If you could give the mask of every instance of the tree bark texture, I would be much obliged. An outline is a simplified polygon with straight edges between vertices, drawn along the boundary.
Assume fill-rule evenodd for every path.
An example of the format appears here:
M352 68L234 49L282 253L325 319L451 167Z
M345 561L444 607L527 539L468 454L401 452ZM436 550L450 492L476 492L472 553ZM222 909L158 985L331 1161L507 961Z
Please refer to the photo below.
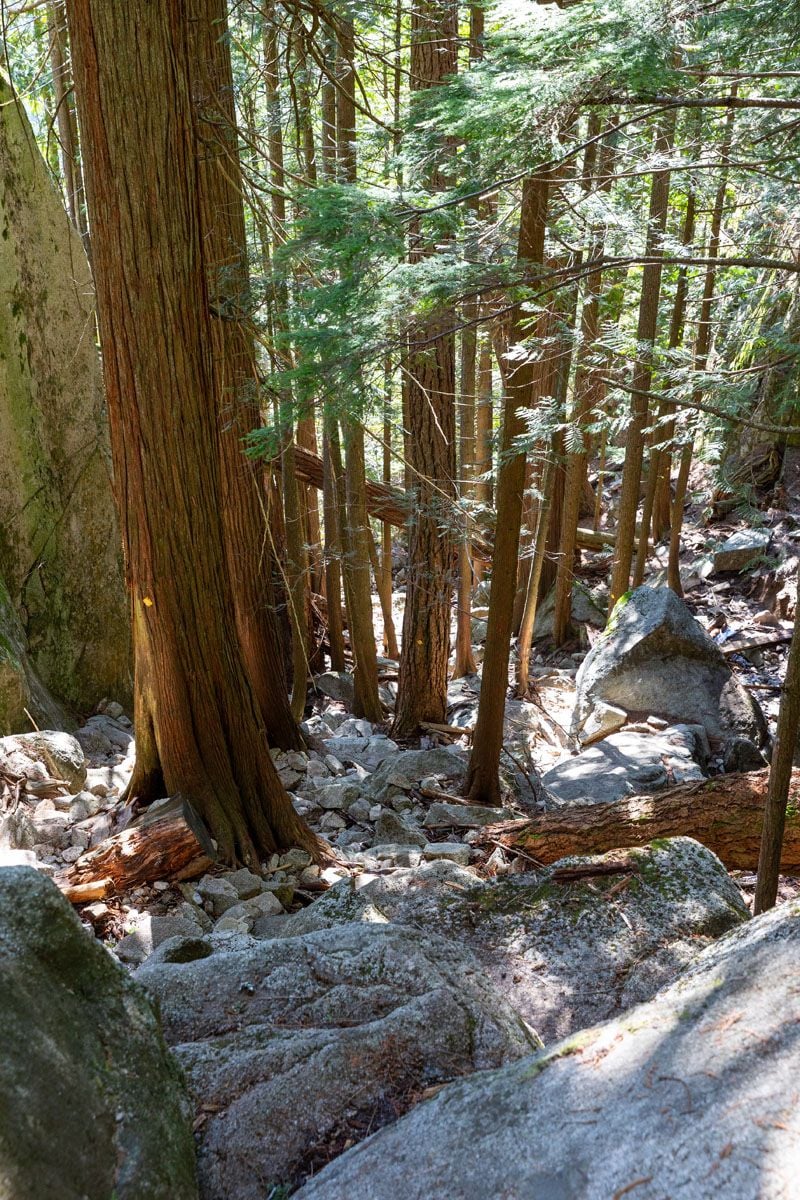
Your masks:
M596 270L587 275L584 289L571 421L582 441L581 449L567 453L564 471L564 500L562 508L553 623L553 640L556 647L566 642L570 631L577 533L583 489L586 481L589 437L586 427L590 421L592 412L602 393L592 361L599 332L602 270ZM611 187L614 152L612 130L603 143L598 170L598 191L605 192ZM589 255L590 260L601 259L605 242L605 231L601 225L594 229ZM584 161L584 178L588 180L591 167L588 157Z
M407 737L416 733L422 722L442 723L446 718L451 598L453 586L453 528L452 499L455 494L455 351L452 313L446 309L435 312L412 328L407 361L408 385L408 456L415 502L409 528L409 549L401 657L394 734ZM424 0L412 9L410 74L412 92L437 86L457 70L457 6L450 0ZM422 258L430 249L421 246L419 229L412 232L411 260ZM440 170L434 168L429 183L435 189L445 182Z
M515 440L524 429L520 410L531 401L536 367L532 351L525 344L528 332L520 307L515 311L508 357L503 429L496 489L497 519L492 571L492 583L479 708L467 778L468 796L475 803L495 805L500 797L498 770L502 746L506 691L509 685L508 672L527 455L514 447ZM528 271L543 264L549 185L548 176L526 178L523 188L518 251L518 258Z
M459 486L461 498L470 501L474 498L476 387L477 365L477 332L473 322L477 315L478 306L476 301L469 301L464 307L465 326L461 335L460 412L459 429ZM477 669L471 645L471 597L473 578L472 556L469 537L469 518L465 510L463 518L463 528L459 542L456 645L453 678L474 674Z
M192 82L198 162L198 189L204 233L211 320L214 391L218 405L222 518L226 555L233 591L235 625L250 683L256 695L270 743L283 749L301 749L304 743L290 708L271 585L273 554L270 543L263 467L246 459L243 440L262 425L254 335L249 319L249 277L231 62L227 39L227 8L225 0L188 0Z
M367 512L364 428L353 414L344 414L341 421L342 437L346 467L341 533L344 551L343 567L354 678L354 715L376 723L381 721L383 714L378 693L377 660L370 579L370 531ZM354 64L354 27L352 17L342 17L337 27L338 46L337 69L339 80L336 97L337 149L340 177L353 185L357 177L356 78Z
M130 792L146 801L166 792L186 796L207 826L221 859L254 864L277 848L300 844L319 856L322 847L297 816L271 762L257 699L250 684L233 622L234 597L225 554L217 406L208 402L215 383L209 347L213 346L192 101L187 6L180 0L128 0L123 6L98 0L71 0L67 8L83 142L109 414L134 628L137 756Z
M643 269L637 332L638 353L633 372L633 389L630 408L630 422L626 434L626 449L619 505L615 559L612 573L610 603L611 608L628 589L634 550L636 519L638 509L644 449L644 435L648 414L648 394L651 385L653 349L656 337L662 272L663 240L668 209L670 172L662 168L653 172L645 252L650 261ZM669 155L674 139L676 113L672 111L667 113L656 137L656 153L662 156Z
M48 3L48 33L57 125L68 212L88 251L88 230L86 220L85 201L76 122L72 81L70 76L66 18L63 2Z
M334 418L326 414L323 418L323 511L324 518L326 596L328 603L328 636L331 670L343 671L345 667L343 629L341 613L342 580L341 563L342 553L337 483L334 477L334 453L330 444L332 440L337 444L336 461L340 461L338 425Z
M691 836L716 853L728 869L755 870L758 859L769 774L768 770L722 776L700 783L684 784L664 792L622 799L608 804L572 804L556 812L549 812L530 821L507 822L484 828L479 842L518 848L545 865L570 855L600 854L618 848L643 845L655 839L679 836ZM800 875L800 816L795 802L788 807L780 868L785 874ZM800 769L791 772L789 795L793 798L800 796Z
M668 583L679 595L683 595L680 577L680 551L684 504L693 454L693 438L687 435L682 449L675 500L672 511L672 522L668 568ZM728 179L727 160L730 154L736 110L732 109L727 114L721 151L723 165L716 191L709 232L708 259L713 260L719 253ZM706 271L694 352L694 369L700 373L706 370L711 346L712 326L712 313L716 283L716 267L712 261ZM704 389L698 385L692 390L692 403L700 403ZM731 95L736 96L735 85Z
M356 420L347 418L343 422L343 436L346 462L345 485L347 520L344 566L345 588L354 676L354 715L376 723L384 718L378 692L377 657L373 620L370 578L370 540L372 536L368 521L364 482L365 474L364 429Z
M776 898L792 778L792 765L796 751L798 730L800 726L800 602L795 607L794 624L778 718L775 744L772 755L759 859L754 911L758 914L774 906Z
M81 903L89 899L101 899L161 879L176 881L197 878L213 863L215 852L206 832L186 805L178 798L174 798L154 813L148 813L126 829L114 835L83 855L79 860L56 876L55 883L72 903Z

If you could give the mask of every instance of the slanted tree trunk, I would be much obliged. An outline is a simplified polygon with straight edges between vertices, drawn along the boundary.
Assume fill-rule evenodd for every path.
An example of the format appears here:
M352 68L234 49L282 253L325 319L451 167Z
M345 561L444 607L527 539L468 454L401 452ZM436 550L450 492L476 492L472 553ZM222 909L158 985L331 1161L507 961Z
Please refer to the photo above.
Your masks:
M283 749L300 749L305 743L290 709L271 581L273 558L269 541L263 467L246 459L243 440L262 425L255 341L249 316L250 290L241 178L225 0L188 0L192 84L197 142L198 194L202 211L212 330L212 353L221 463L221 508L228 568L232 582L236 629L249 680L257 698L270 743Z
M55 104L55 113L68 211L75 227L83 239L88 252L88 230L86 221L85 200L79 150L77 125L75 116L73 89L69 65L69 49L67 35L66 15L63 2L48 3L48 35Z
M375 586L379 599L382 615L384 631L384 648L390 658L397 660L399 655L394 626L391 601L391 587L386 587L386 578L374 535L368 524L368 548Z
M166 793L185 795L206 825L222 860L255 864L277 848L300 844L319 857L321 845L295 812L272 764L256 697L249 681L231 613L235 603L225 555L217 405L207 402L214 389L205 238L198 188L187 10L182 0L129 0L122 6L98 0L70 0L67 9L85 157L85 169L112 444L134 625L137 757L129 793L145 801Z
M526 462L526 454L515 448L514 441L523 431L521 411L529 402L534 382L535 362L525 343L528 333L522 309L519 305L514 313L508 357L503 428L496 492L497 515L489 612L479 708L467 778L467 790L471 802L492 805L501 798L498 771L502 744L510 649ZM526 179L523 186L518 249L518 260L529 274L543 265L549 181L546 175Z
M800 601L795 606L794 624L778 718L775 744L772 755L759 856L754 911L757 915L773 907L777 898L778 877L781 865L793 763L800 724Z
M400 737L416 734L422 722L444 723L446 714L453 561L452 513L449 501L454 495L455 461L455 357L452 313L446 310L431 314L413 328L407 363L408 381L408 457L417 500L410 525L406 595L394 733ZM423 0L411 10L411 87L414 92L438 86L457 69L457 6L450 0ZM440 170L433 172L430 182L434 190L445 182ZM412 250L411 260L423 257L429 250L420 246Z
M652 360L657 328L662 269L663 243L668 208L670 173L667 169L653 171L645 252L649 261L643 270L637 332L638 351L633 373L633 389L630 408L631 419L626 434L626 449L620 497L614 562L612 574L610 604L612 608L629 585L634 548L644 449L644 435L648 414L648 396L652 375ZM668 155L672 147L675 129L675 109L664 116L656 138L655 151L660 156Z
M724 775L699 783L688 783L660 793L622 799L608 804L574 804L532 819L489 826L482 831L480 841L520 849L545 865L571 855L599 854L619 848L644 845L655 839L680 836L694 837L718 855L728 869L754 870L758 861L769 773L765 771ZM793 808L787 815L780 870L789 875L800 875L800 814ZM800 788L800 770L791 773L791 788Z

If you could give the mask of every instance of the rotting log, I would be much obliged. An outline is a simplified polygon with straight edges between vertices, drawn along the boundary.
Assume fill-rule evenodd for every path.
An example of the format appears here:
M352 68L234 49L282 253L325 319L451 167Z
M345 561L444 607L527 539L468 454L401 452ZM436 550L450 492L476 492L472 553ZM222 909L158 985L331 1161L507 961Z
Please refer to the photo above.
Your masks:
M55 877L55 882L67 899L76 904L101 899L156 880L178 881L195 878L209 868L215 857L215 848L204 827L189 805L177 795L167 803L147 811L127 828L105 840Z
M528 854L545 866L567 856L598 854L626 847L642 846L656 839L680 836L692 837L717 854L728 869L754 870L757 866L769 771L765 770L719 776L700 783L687 783L657 794L625 798L611 803L573 805L529 819L499 823L482 829L476 844L499 845ZM800 876L800 768L792 772L781 861L782 874Z

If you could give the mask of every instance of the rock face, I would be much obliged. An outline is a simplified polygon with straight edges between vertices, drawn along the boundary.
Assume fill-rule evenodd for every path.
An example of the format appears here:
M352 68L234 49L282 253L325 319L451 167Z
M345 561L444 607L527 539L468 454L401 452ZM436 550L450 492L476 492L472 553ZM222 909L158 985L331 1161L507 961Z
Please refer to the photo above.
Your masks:
M284 920L284 937L354 920L387 921L424 931L436 931L474 954L493 983L547 1042L614 1014L648 997L678 974L709 941L747 919L745 903L716 856L691 839L678 838L632 853L640 872L628 879L615 875L566 884L554 883L554 874L566 864L601 865L614 855L565 860L539 872L484 881L451 863L437 862L374 879L354 892L348 881L339 884L308 908Z
M639 1200L706 1200L712 1195L731 1200L790 1200L797 1192L800 1111L796 1103L800 993L800 904L794 902L757 919L706 950L680 980L649 1003L509 1067L448 1086L392 1126L341 1156L298 1192L295 1200L378 1200L401 1195L406 1200L507 1198L511 1200L604 1200L631 1194Z
M672 726L660 733L618 732L587 748L577 755L558 764L542 775L542 782L552 798L561 803L610 803L625 796L654 792L668 786L705 778L699 762L703 755L697 743L707 742L703 726Z
M0 574L23 627L31 664L47 689L68 707L89 711L107 694L124 700L130 691L128 615L122 576L120 546L112 494L101 373L96 345L91 275L81 240L71 225L36 145L27 117L5 79L0 77L0 510ZM13 719L14 705L5 700L6 717L0 732L13 732L30 727L26 719Z
M66 713L42 684L29 660L25 633L3 582L0 577L0 736L30 727L26 710L41 727L69 728L69 720Z
M501 994L485 981L473 958L444 939L386 925L361 923L285 940L245 943L245 949L217 952L196 961L147 963L136 976L160 1002L167 1037L186 1070L201 1119L199 1162L202 1195L210 1200L264 1200L274 1186L302 1177L329 1153L327 1148L361 1136L400 1115L428 1086L517 1058L530 1050L531 1039Z
M675 723L702 724L709 738L722 743L733 737L747 737L761 748L767 741L767 726L760 708L733 675L721 651L694 618L686 605L669 589L643 586L635 590L615 608L607 629L585 659L577 675L577 693L572 730L580 740L598 702L617 706L632 716L654 715Z
M110 1200L190 1200L197 1195L193 1143L185 1094L177 1067L166 1050L154 1012L144 993L85 930L53 884L29 867L0 869L0 1023L4 1032L0 1066L0 1192L17 1200Z

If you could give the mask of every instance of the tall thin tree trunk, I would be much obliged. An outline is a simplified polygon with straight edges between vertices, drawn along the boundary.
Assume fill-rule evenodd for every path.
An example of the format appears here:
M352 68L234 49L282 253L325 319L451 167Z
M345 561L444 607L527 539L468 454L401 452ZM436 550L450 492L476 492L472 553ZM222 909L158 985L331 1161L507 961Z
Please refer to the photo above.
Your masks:
M500 799L499 766L502 743L516 575L527 455L514 448L514 441L524 431L520 412L529 402L534 382L535 365L525 343L527 335L523 313L519 305L514 313L507 369L505 406L500 459L497 482L497 515L489 614L479 709L469 766L467 783L469 798L475 803L494 804ZM528 274L543 266L549 183L547 176L538 176L524 181L517 258Z
M383 719L377 684L377 656L373 622L370 577L369 541L372 536L366 506L364 450L364 430L358 421L345 420L343 436L346 464L346 491L348 530L345 557L345 575L351 646L354 663L354 715L376 723Z
M779 711L775 743L772 756L758 865L754 910L756 915L773 907L776 901L787 806L800 721L800 593L795 608L794 624Z
M674 418L675 406L663 401L659 407L657 427L652 436L653 444L650 453L647 486L641 521L633 586L639 586L643 580L647 557L648 541L652 523L654 543L658 539L663 522L663 514L658 511L668 505L671 468L671 451L667 448L661 449L658 444L663 441L669 443L674 435ZM680 267L671 320L668 348L673 351L682 344L685 324L685 316L688 288L687 267ZM688 195L681 242L688 248L693 242L696 205L695 194L693 188ZM665 427L663 423L672 413L672 418Z
M533 545L533 556L525 604L518 641L518 658L517 687L518 695L524 697L528 694L530 662L534 631L540 592L540 584L550 525L552 481L556 466L556 450L551 447L541 478L540 486L541 498L538 508L537 525Z
M476 420L475 498L477 503L486 509L491 507L493 498L492 467L493 407L493 356L491 340L488 334L481 337L480 342ZM485 563L475 555L473 567L476 582L482 578Z
M722 167L715 196L709 234L708 257L710 261L706 271L695 345L694 368L698 373L706 370L711 345L712 311L716 279L716 266L714 261L719 253L728 179L728 159L732 142L736 110L732 107L727 114L721 150ZM680 577L680 550L684 503L692 461L693 445L691 438L687 438L682 451L675 500L673 505L668 570L668 584L679 595L683 595ZM704 389L698 385L692 389L692 403L700 403ZM735 85L731 90L732 97L738 93Z
M637 355L633 373L633 389L630 408L631 419L626 434L626 449L620 497L610 600L611 608L629 586L634 547L644 448L644 433L648 416L648 396L652 375L652 361L657 329L662 269L663 243L668 207L670 172L664 168L653 171L645 252L648 261L643 270L637 332ZM656 137L655 151L660 157L669 154L673 145L675 126L675 110L670 110L664 116Z
M477 336L474 321L477 314L478 303L474 301L465 305L464 314L466 323L461 336L460 417L459 454L460 495L463 501L471 502L474 497L475 419L475 403L477 352ZM459 568L457 602L457 627L453 679L477 672L471 644L471 597L473 574L469 516L465 509L463 515L463 531L459 544Z
M445 308L415 324L408 359L408 455L417 496L416 513L410 524L408 566L400 668L394 730L401 737L415 734L423 721L444 722L446 714L453 556L451 501L454 495L455 461L455 425L454 414L455 366L453 314ZM411 52L411 88L416 91L439 86L457 68L457 7L452 0L423 0L412 9ZM434 170L430 182L434 190L445 184L441 170ZM428 250L418 245L410 257L420 259Z
M269 852L295 843L319 853L319 843L295 812L271 762L257 700L249 681L231 613L234 599L224 547L217 406L207 403L215 384L208 348L213 344L197 168L186 5L178 0L129 0L122 6L99 0L70 0L67 9L83 146L115 474L132 607L135 653L137 758L130 791L144 800L178 792L192 802L208 827L222 859L256 864Z
M590 273L586 278L581 317L580 339L577 359L571 420L582 443L580 449L567 454L564 472L564 499L561 518L556 578L553 639L556 646L561 646L567 638L571 620L572 598L577 532L588 459L588 433L586 428L598 396L597 372L590 366L599 332L600 299L603 271L599 269ZM613 133L606 130L598 170L598 192L606 192L612 183ZM595 227L588 256L593 262L602 257L605 240L603 227ZM583 171L585 181L590 183L594 160L586 155Z
M292 633L292 666L291 711L296 721L302 717L305 707L309 674L308 635L310 624L310 590L299 487L294 467L293 435L294 429L291 395L284 390L282 407L289 411L280 412L282 459L281 481L285 523L286 551L286 596ZM285 239L287 221L279 69L280 52L276 3L272 0L264 15L263 39L264 51L264 78L267 107L268 140L272 189L271 200L274 239L278 245ZM283 282L278 282L274 290L272 319L275 333L283 333L288 300L288 290ZM279 353L288 362L291 355L284 338Z
M63 3L57 0L48 4L48 35L57 125L68 212L76 228L86 244L88 237L84 194L77 125L75 115L73 90L69 67L69 52L66 17Z
M227 23L225 0L188 0L193 98L198 145L198 190L205 233L205 251L212 318L212 348L221 458L221 506L227 562L234 594L234 620L248 675L260 707L270 743L283 749L302 748L304 741L289 706L271 583L273 557L268 528L263 469L245 458L244 438L262 425L255 341L249 316L250 288L230 54L225 34Z
M337 485L334 476L334 462L341 459L338 444L339 435L336 421L327 415L324 420L323 455L323 507L324 517L326 592L328 619L328 634L331 670L345 671L345 660L341 605L342 582L341 577L342 550ZM331 439L336 441L336 452L331 449Z
M354 663L354 714L375 723L384 719L378 693L377 660L370 581L369 539L371 535L367 516L364 429L356 415L346 414L342 421L346 468L346 514L347 530L344 561L345 591L349 622L350 640ZM355 183L357 174L354 44L353 19L341 17L338 24L339 51L338 56L338 73L339 85L336 98L337 152L340 176L349 183Z
M464 326L461 337L461 353L459 439L459 488L462 501L473 502L475 498L476 420L476 400L478 363L476 322L479 314L479 298L467 300L464 305ZM476 673L477 668L471 645L471 597L473 581L476 577L470 543L470 518L465 505L463 515L464 528L459 545L456 639L453 679ZM484 13L482 6L472 4L469 9L469 57L470 65L483 58Z
M382 581L381 585L388 600L389 623L384 632L384 647L387 654L395 659L400 658L392 610L393 577L392 572L392 528L389 521L382 521L381 526L381 560L380 567ZM392 446L392 412L391 407L392 385L392 373L391 360L387 358L385 369L382 462L382 478L385 485L391 488L392 480L391 466Z

